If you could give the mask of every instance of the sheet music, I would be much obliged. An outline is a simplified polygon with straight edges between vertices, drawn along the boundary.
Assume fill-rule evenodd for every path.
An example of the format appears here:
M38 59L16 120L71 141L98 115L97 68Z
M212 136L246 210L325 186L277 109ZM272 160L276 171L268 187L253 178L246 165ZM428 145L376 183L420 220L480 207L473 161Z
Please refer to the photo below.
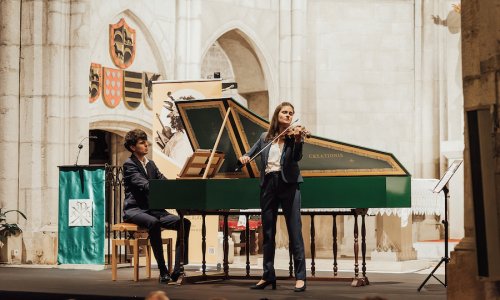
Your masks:
M452 162L452 163L441 179L437 184L433 190L434 193L439 193L444 187L448 182L450 179L454 174L463 161L464 160L456 160Z

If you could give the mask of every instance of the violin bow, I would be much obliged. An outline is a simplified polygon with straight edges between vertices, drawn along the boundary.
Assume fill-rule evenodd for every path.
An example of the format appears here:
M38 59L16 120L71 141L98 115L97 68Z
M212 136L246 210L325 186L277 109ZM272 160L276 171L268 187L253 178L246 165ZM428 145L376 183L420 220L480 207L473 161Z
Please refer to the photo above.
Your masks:
M252 157L251 156L250 161L245 164L242 164L238 159L238 163L236 168L235 171L236 172L240 171L242 167L250 163L267 148L285 133L297 122L300 120L298 119L294 120L289 126L278 135L265 146L256 154Z

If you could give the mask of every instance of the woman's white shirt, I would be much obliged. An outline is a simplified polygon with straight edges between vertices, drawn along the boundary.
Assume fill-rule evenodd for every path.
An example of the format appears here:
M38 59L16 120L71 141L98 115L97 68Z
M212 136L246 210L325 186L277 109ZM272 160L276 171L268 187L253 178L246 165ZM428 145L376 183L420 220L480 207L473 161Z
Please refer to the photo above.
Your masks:
M280 163L284 143L279 144L281 143L275 142L277 143L273 143L270 147L268 160L267 165L265 171L266 174L272 172L281 170Z

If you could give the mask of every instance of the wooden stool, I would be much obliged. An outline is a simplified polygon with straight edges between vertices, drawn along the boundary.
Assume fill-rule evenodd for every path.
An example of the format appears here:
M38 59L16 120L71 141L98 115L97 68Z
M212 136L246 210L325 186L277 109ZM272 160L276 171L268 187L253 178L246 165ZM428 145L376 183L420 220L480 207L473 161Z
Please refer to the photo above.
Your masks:
M117 223L112 226L112 230L123 232L127 235L127 233L133 233L133 239L127 239L127 236L123 239L112 239L112 258L111 262L112 266L112 280L115 281L117 277L117 258L118 246L133 246L133 257L134 281L138 281L139 275L139 247L146 247L146 267L147 277L151 279L151 247L148 236L148 230L132 223ZM172 271L172 238L162 238L162 244L167 244L167 262L169 271Z

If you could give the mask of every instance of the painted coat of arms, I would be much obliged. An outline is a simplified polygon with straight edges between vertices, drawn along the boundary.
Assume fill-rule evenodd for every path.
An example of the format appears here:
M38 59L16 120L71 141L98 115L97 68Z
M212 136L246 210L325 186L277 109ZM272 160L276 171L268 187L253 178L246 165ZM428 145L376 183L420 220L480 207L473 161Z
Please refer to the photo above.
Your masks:
M141 104L143 96L143 73L127 71L125 69L123 72L124 77L123 82L123 92L125 104L130 110L135 109Z
M136 43L136 31L129 26L123 17L118 23L109 25L110 30L109 31L109 49L112 60L115 65L120 68L124 69L129 67L133 62L135 57Z
M144 89L143 93L144 101L145 106L150 110L152 110L153 106L152 89L153 85L153 81L160 80L161 78L161 74L150 72L144 72Z
M123 71L115 69L103 67L103 98L104 102L107 106L111 108L115 108L120 102L123 97L123 85L122 87L123 79Z
M96 63L91 63L89 75L89 102L92 103L96 101L99 98L101 90L102 73L101 72L101 65Z

